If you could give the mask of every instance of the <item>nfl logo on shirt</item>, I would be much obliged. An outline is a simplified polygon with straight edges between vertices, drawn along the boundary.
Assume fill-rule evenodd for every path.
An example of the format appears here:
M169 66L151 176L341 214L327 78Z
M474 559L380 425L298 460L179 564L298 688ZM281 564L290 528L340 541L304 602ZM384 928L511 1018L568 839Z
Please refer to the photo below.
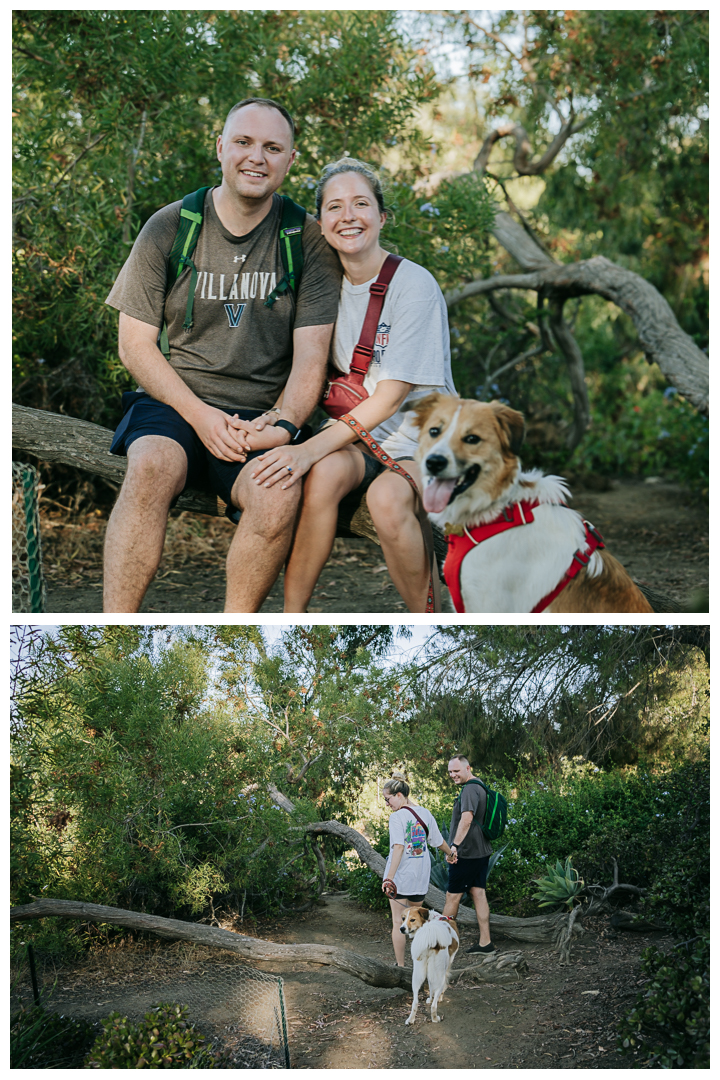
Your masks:
M377 349L379 349L382 355L389 342L389 332L391 328L389 324L381 322L378 326L375 343Z

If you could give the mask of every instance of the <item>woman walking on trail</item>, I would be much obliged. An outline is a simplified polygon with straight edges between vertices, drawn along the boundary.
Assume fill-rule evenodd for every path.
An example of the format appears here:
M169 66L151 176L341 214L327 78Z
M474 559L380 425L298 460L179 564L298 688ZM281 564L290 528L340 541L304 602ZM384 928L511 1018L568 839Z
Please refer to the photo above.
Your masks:
M393 778L384 785L383 796L391 811L389 822L390 852L387 860L382 888L389 900L392 916L392 943L398 967L404 965L406 937L399 931L405 909L422 904L430 881L431 865L428 843L451 856L451 849L443 838L432 813L417 804L409 805L409 786L403 779Z
M420 265L392 256L380 246L381 231L387 218L381 181L369 165L350 157L326 166L316 189L316 203L321 230L329 245L337 250L344 272L339 311L333 339L332 360L338 372L348 373L366 316L372 285L395 264L385 295L377 331L372 327L372 358L361 385L368 396L346 410L346 421L329 421L317 434L301 445L278 447L258 457L253 472L257 484L290 486L305 474L302 506L284 580L286 612L304 612L335 540L339 501L351 491L367 492L367 502L391 577L410 612L438 611L439 583L431 546L429 527L419 496L401 472L387 467L357 438L360 430L420 485L420 467L413 459L417 444L417 430L411 423L411 412L400 408L434 390L455 394L451 372L447 311L442 292L432 275Z

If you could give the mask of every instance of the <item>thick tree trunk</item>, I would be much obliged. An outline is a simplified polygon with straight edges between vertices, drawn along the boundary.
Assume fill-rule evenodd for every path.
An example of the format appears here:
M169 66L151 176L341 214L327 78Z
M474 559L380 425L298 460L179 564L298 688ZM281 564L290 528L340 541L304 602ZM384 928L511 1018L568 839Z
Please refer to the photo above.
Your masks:
M516 941L550 944L556 944L568 923L570 917L564 913L527 918L516 918L491 913L490 918L491 931ZM303 827L306 832L331 835L338 837L354 848L362 862L383 879L386 859L375 850L364 836L350 827L336 821L314 822ZM435 910L442 912L445 901L445 894L431 884L426 893L427 900ZM475 911L461 905L456 918L459 924L477 926ZM583 931L580 926L573 926L573 933L579 936Z
M63 463L99 475L119 486L124 479L127 459L108 453L114 432L92 423L66 416L13 404L13 448L35 455L42 461ZM340 502L338 517L337 535L341 537L360 537L379 542L367 505L365 496L352 492ZM222 517L226 509L222 501L200 491L189 490L178 499L177 509ZM435 550L440 562L444 559L448 547L442 534L434 527L433 534Z
M11 922L49 917L61 917L93 922L102 922L150 932L167 939L191 941L209 947L230 950L248 960L294 962L332 965L370 985L386 988L399 987L411 992L412 967L399 968L334 946L309 944L285 945L256 939L218 928L145 914L101 905L47 898L31 904L12 908L10 914ZM528 967L521 953L497 953L484 959L483 963L453 972L452 981L456 981L462 974L471 974L485 982L493 983L516 981Z

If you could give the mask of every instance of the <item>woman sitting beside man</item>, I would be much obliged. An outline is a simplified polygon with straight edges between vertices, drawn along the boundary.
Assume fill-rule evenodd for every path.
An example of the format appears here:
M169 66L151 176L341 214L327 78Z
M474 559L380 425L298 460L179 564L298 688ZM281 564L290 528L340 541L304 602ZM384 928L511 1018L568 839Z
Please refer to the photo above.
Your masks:
M406 479L381 463L357 437L357 432L345 422L328 421L315 436L300 445L276 447L257 458L252 475L258 484L291 486L305 475L303 498L294 541L285 572L285 612L305 612L318 577L332 549L337 527L338 503L351 491L367 492L367 502L391 577L410 612L428 611L428 582L433 574L433 597L439 596L437 572L427 544L428 526L419 496ZM420 467L413 459L417 444L417 431L411 423L412 412L400 411L401 406L434 390L453 393L447 311L442 292L432 275L422 267L403 258L389 283L375 340L373 359L362 384L369 395L350 410L353 420L420 485ZM347 374L366 314L371 286L376 280L389 253L380 246L381 231L387 219L381 182L371 167L355 159L345 158L325 168L315 193L318 218L327 243L337 251L344 270L339 310L333 341L333 365Z

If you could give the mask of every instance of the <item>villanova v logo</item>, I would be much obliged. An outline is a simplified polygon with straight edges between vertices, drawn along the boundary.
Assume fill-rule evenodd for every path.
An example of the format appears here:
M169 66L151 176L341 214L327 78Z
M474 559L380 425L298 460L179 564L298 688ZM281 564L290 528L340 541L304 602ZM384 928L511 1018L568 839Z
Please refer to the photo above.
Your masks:
M229 321L229 327L237 327L239 324L246 304L226 304L224 305Z

